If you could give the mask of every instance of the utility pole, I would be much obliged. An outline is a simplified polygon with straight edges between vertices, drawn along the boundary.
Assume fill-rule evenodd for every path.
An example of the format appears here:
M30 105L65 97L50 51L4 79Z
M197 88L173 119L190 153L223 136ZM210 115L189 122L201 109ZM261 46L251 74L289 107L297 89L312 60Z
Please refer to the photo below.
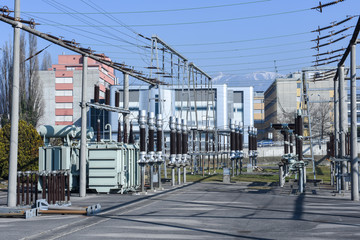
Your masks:
M335 157L336 158L340 157L339 156L338 149L339 129L339 99L338 84L335 78L334 80L334 139Z
M17 174L17 168L18 146L18 132L19 110L19 81L20 59L20 29L22 24L19 22L13 25L14 29L13 50L13 78L12 95L11 118L10 146L9 161L9 167L8 196L7 203L8 207L16 207L16 196ZM15 21L20 20L20 0L15 0L14 13Z
M129 110L129 75L126 73L124 73L124 77L123 102L123 107L125 110ZM128 114L124 114L123 116L124 120L124 143L128 143L128 134L129 118Z
M347 131L347 117L348 119L347 112L346 99L344 83L345 79L344 72L344 66L340 66L339 69L339 97L340 103L339 107L340 117L340 157L341 159L345 159L345 138ZM346 173L346 167L347 165L345 161L341 161L341 171L342 175L341 180L341 188L342 190L346 190L345 183L345 178L344 174Z
M81 112L81 135L80 156L80 181L79 186L80 184L79 195L81 197L85 197L86 195L86 160L87 148L86 150L87 145L86 141L87 129L87 108L86 104L87 98L86 94L87 86L87 77L88 61L88 57L87 55L83 55L82 83L82 91Z
M351 59L350 64L351 64L350 68L351 90L351 153L350 151L351 157L351 199L354 201L359 201L359 185L358 181L359 175L357 147L357 113L356 108L357 110L356 104L357 106L356 99L356 42L351 47Z

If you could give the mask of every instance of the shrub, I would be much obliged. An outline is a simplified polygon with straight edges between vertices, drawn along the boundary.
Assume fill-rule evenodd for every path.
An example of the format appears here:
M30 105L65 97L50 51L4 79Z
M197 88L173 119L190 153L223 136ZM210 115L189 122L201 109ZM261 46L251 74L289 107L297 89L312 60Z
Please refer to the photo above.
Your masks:
M38 157L39 155L38 148L42 146L43 144L41 137L33 126L22 120L19 121L18 158L17 171L31 171L38 170ZM0 131L0 177L4 178L8 178L9 159L10 141L10 124L6 124Z

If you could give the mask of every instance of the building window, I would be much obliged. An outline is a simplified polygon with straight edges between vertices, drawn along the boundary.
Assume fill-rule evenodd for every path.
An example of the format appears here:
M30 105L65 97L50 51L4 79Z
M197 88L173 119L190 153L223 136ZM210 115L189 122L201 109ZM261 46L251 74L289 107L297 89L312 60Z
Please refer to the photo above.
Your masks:
M73 91L71 90L56 90L55 92L55 96L73 96Z
M104 80L101 78L99 78L99 84L105 85L104 84Z
M103 98L105 98L105 92L101 91L99 91L99 96Z
M56 122L72 122L72 116L56 116L55 119Z
M104 74L110 78L110 79L115 80L115 78L111 76L110 75L108 71L106 69L102 68L101 69L101 70Z
M73 78L67 78L63 77L65 78L56 78L55 84L56 83L73 83Z
M262 113L264 111L261 109L254 109L254 111L253 109L254 113Z
M75 69L75 67L66 67L66 70L69 71L74 71Z
M73 103L56 103L56 108L59 109L72 109L73 107Z

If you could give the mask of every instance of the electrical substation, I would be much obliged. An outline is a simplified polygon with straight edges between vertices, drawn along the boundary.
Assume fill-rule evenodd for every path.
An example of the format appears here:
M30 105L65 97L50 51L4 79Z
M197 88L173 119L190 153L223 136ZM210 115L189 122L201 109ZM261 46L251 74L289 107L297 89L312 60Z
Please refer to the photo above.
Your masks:
M318 178L317 162L315 148L321 148L323 141L316 142L312 124L316 124L311 106L316 91L320 103L320 93L309 85L330 79L333 84L331 90L333 94L326 104L331 106L331 127L327 125L331 133L326 140L326 159L330 168L330 191L335 197L349 193L354 202L359 201L359 181L356 89L356 47L359 42L360 16L348 16L343 20L312 31L319 34L315 41L316 60L311 68L306 68L294 75L296 89L288 95L296 95L296 112L287 118L277 118L266 127L259 129L254 125L254 106L252 89L247 93L215 84L210 74L155 33L150 38L138 33L136 37L149 43L147 47L150 53L145 71L109 59L105 53L97 53L93 48L84 46L74 40L65 39L58 34L50 34L36 30L37 19L25 20L20 18L20 0L15 0L14 12L4 5L0 10L0 21L14 28L12 102L7 207L0 210L0 216L30 218L40 215L57 214L93 215L101 212L102 206L91 201L99 196L112 201L117 197L129 197L128 203L122 203L114 207L109 205L106 211L140 205L146 201L161 199L165 202L171 191L186 192L186 187L196 188L196 181L188 181L194 175L202 178L198 181L210 193L213 189L201 181L215 175L221 175L221 179L216 182L216 195L228 194L227 189L241 194L246 193L270 193L277 196L279 202L286 191L297 198L296 203L302 203L305 196L310 193L315 195L322 180ZM76 123L65 119L38 126L37 131L43 142L43 146L39 147L38 170L18 171L19 69L19 38L20 30L77 54L76 70L81 74L81 84L66 83L67 73L62 75L65 81L57 84L76 86L80 92L80 102L74 102L73 110L76 106L81 111ZM352 33L323 43L324 39L338 35L353 27L349 27L320 36L323 31L342 25L355 17L359 18ZM274 105L279 103L276 90L270 88L265 94L270 98L268 105L262 101L264 114L270 120L276 112ZM113 77L113 84L106 83L91 70L100 70L102 75L115 76L104 68L96 69L95 63L121 73L122 85ZM264 146L267 140L276 163L268 168L274 172L263 172ZM275 176L278 180L272 183L239 181L243 176ZM348 47L320 53L320 49L344 39L351 36ZM73 196L86 203L87 207L73 207L72 202ZM336 1L311 8L320 12L325 8L343 1ZM243 210L233 202L222 199L223 205L236 208L234 212ZM236 98L243 99L246 94L252 99L247 107L242 99L234 105ZM199 196L196 203L201 204L206 200ZM337 67L320 67L335 62ZM246 108L251 109L249 117L244 114ZM266 209L265 203L263 208L257 207L255 211ZM140 82L139 86L130 84L135 81ZM55 78L61 76L58 68ZM276 147L272 135L277 137ZM295 213L292 220L299 220ZM175 204L183 204L184 199ZM340 54L336 56L327 56L336 53ZM206 213L212 212L204 207ZM349 81L349 88L345 80Z

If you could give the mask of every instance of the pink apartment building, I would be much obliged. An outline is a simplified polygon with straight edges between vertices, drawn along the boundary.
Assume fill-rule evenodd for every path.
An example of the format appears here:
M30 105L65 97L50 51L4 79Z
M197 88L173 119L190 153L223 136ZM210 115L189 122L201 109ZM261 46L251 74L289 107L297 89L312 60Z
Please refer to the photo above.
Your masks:
M58 64L52 65L52 68L45 71L40 71L39 75L41 84L42 84L44 104L44 115L40 122L41 124L52 125L75 125L80 126L80 122L81 112L79 104L81 101L81 88L82 76L83 60L81 55L58 55ZM98 84L100 88L100 99L104 99L105 95L105 89L116 83L116 78L114 74L114 69L88 58L88 64L87 101L91 101L94 97L94 85ZM88 114L89 120L89 127L91 124L91 115L89 110ZM100 112L98 114L94 117L99 117Z

